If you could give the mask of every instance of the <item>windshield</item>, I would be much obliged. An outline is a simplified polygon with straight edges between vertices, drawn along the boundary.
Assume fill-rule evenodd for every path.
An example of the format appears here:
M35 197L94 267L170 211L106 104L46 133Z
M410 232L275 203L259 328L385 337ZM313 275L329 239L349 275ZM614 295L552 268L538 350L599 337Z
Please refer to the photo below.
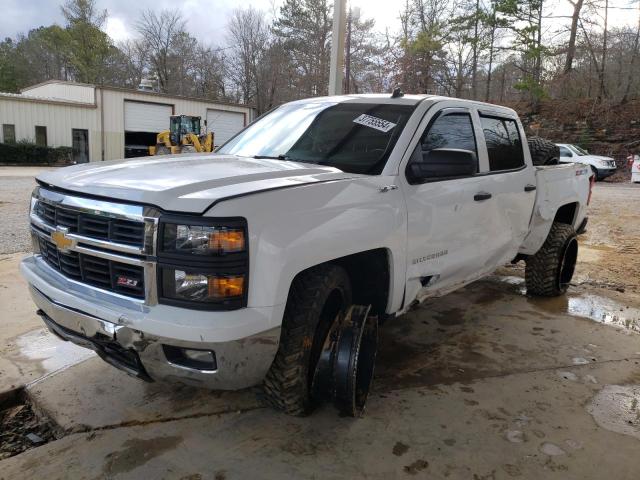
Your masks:
M587 151L576 145L571 145L572 149L580 156L582 156L589 155L588 151Z
M414 109L415 105L347 103L310 102L283 105L256 121L220 148L217 152L241 156L263 157L333 166L349 173L380 174L403 128Z

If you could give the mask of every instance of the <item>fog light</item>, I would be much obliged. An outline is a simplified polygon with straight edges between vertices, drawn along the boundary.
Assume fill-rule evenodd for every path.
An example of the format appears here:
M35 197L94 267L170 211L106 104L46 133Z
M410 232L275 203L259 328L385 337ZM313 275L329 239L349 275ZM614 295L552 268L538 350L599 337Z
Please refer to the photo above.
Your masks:
M163 345L163 349L166 357L169 362L177 366L204 371L211 372L217 369L216 357L214 352L209 350L191 349L167 345Z

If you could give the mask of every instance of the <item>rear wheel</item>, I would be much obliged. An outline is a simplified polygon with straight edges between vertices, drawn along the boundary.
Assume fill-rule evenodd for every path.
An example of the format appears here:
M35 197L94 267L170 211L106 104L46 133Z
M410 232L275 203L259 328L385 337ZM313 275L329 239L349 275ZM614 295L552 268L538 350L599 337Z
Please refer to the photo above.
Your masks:
M528 294L540 296L557 296L566 292L574 273L578 251L578 244L575 230L571 225L554 222L544 244L536 254L526 258L525 280Z
M274 361L264 380L261 397L267 404L292 415L302 416L311 412L314 406L310 395L313 376L327 334L338 313L344 314L351 303L351 289L349 277L343 268L333 265L323 265L303 272L294 279L289 294L284 314L279 348Z
M560 154L559 147L552 142L542 138L536 136L528 138L528 143L533 165L539 166L542 165L557 165L559 162Z

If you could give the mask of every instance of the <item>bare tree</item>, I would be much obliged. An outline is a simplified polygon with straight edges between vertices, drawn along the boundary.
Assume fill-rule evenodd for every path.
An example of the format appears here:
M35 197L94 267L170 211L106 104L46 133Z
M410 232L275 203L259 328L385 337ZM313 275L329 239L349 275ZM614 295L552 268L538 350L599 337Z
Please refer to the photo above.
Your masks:
M631 91L631 87L633 80L633 76L638 73L635 70L636 63L637 61L639 44L640 40L640 2L638 6L639 10L638 19L638 23L635 34L633 42L629 68L625 90L622 98L620 103L625 103L628 101Z
M243 9L236 9L233 13L227 26L228 38L231 48L231 60L229 68L229 74L232 80L238 87L241 93L241 98L244 103L252 103L259 107L263 106L264 85L257 85L260 77L259 72L269 46L270 34L269 29L264 19L264 14L251 7Z
M576 40L579 18L580 20L580 14L583 6L584 0L567 0L573 7L573 11L571 21L570 34L567 49L566 59L564 69L564 74L568 74L572 70L576 47Z
M175 11L163 10L158 13L151 10L147 10L142 13L142 17L136 24L136 28L141 37L148 55L150 66L157 78L159 87L162 92L168 92L170 89L170 59L173 54L179 55L184 52L176 52L174 48L179 38L180 33L184 31L185 25L185 21L179 12Z

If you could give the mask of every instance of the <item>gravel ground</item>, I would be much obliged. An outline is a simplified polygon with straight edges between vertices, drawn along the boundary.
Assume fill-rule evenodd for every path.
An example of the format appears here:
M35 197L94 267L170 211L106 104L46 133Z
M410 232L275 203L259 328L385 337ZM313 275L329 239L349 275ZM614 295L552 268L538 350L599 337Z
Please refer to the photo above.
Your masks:
M28 224L28 211L31 192L35 186L34 176L0 176L0 254L6 254L31 251L31 243Z

